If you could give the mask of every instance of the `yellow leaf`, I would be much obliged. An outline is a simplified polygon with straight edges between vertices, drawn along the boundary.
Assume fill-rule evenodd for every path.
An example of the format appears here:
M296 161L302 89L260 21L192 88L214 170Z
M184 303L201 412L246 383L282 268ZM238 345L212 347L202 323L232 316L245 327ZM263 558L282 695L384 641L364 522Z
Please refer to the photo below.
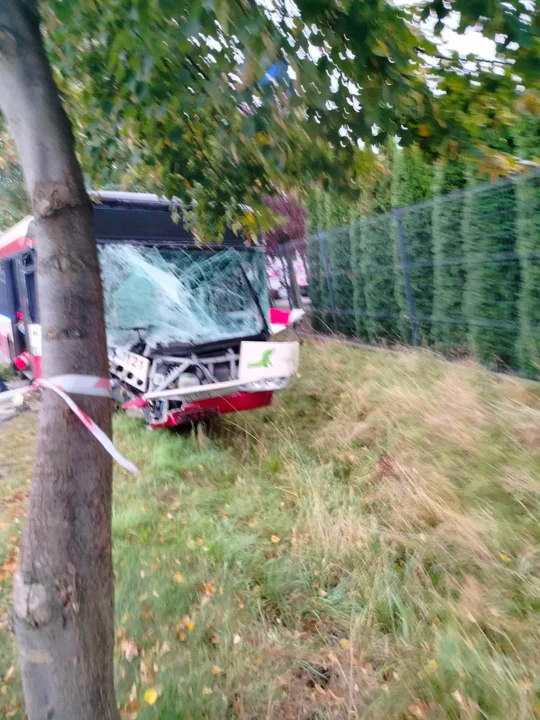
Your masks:
M339 641L339 645L344 649L349 649L350 647L350 643L348 639L346 638L341 638Z
M190 632L191 631L194 629L195 625L196 624L192 621L191 621L187 624L187 628Z
M205 695L209 695L213 693L213 691L212 689L208 687L204 687L202 691L202 694Z
M506 563L510 563L511 562L511 558L507 555L503 553L499 553L499 556L502 561Z
M371 47L372 52L376 55L380 57L389 57L389 51L387 46L382 40L378 39L375 45Z
M438 665L437 661L433 658L427 662L426 667L427 669L435 671L438 667Z
M222 670L217 666L213 666L211 673L216 676L221 674Z
M185 582L183 575L179 572L178 572L174 574L173 577L176 583L180 584Z
M422 137L428 137L430 134L430 129L428 125L424 124L423 124L418 127L418 134Z
M147 704L152 705L157 701L158 695L157 691L154 689L149 688L151 689L146 690L144 694L144 699Z
M271 535L271 539L270 537L272 543L276 544L280 542L280 538L276 535Z
M327 597L327 592L322 588L321 587L318 591L319 596L323 598Z

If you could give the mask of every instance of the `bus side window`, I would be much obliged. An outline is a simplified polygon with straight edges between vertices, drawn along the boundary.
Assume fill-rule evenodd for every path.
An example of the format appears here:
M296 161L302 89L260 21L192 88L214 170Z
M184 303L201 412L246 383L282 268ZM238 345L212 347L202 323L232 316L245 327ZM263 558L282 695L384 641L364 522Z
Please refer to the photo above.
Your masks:
M9 261L0 262L0 315L7 317L12 319L13 310L10 290L8 286L8 277L9 269L8 265Z
M28 323L39 323L39 317L37 299L36 276L36 265L35 252L33 249L24 254L22 261L22 266L24 277L28 309Z

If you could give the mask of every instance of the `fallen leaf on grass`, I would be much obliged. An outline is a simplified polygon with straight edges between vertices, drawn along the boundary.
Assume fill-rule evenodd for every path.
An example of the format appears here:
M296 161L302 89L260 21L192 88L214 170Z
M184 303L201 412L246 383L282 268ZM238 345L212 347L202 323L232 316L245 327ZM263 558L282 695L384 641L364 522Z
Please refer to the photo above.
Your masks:
M413 717L419 720L423 720L423 719L428 717L427 713L429 710L429 706L424 703L420 703L422 704L417 704L409 706L408 711Z
M272 543L276 544L280 542L280 540L279 536L275 535L271 535L271 539L270 537Z
M236 645L240 643L241 641L241 636L238 634L234 634L233 639L233 644Z
M204 687L202 691L202 694L205 695L209 695L213 693L213 691L212 689L208 687Z
M0 582L12 576L16 569L17 563L16 558L12 556L2 565L0 567Z
M171 649L167 641L164 641L159 652L160 656L169 652L170 652L170 648Z
M146 690L144 694L144 698L145 702L149 705L153 705L157 701L158 695L157 691L155 689L149 688L151 689Z
M222 670L217 666L213 666L212 671L212 675L216 676L221 674Z
M188 615L184 615L181 619L178 624L178 627L181 627L186 628L192 621L191 617Z
M204 582L202 588L205 595L212 595L215 591L215 587L213 583L211 582Z
M176 627L177 631L177 638L183 642L186 640L180 636L186 634L182 632L186 629L191 631L195 628L195 622L186 614L179 622Z
M140 664L140 670L141 680L143 684L148 685L153 681L154 677L150 670L148 668L144 660L142 660Z
M337 695L331 690L326 691L328 692L329 696L333 698L340 705L346 702L346 699L343 697Z
M121 645L121 649L127 661L130 662L139 655L139 649L137 645L132 641L127 639L123 639Z
M183 575L179 572L176 572L173 576L174 579L176 583L181 584L185 582Z
M344 649L349 649L350 647L350 643L348 639L346 638L341 638L339 641L339 645Z

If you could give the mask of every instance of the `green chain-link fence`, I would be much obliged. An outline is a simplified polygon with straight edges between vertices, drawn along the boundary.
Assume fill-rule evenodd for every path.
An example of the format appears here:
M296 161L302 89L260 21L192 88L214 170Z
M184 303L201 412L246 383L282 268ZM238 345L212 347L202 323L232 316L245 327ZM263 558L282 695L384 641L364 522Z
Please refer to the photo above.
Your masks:
M477 186L376 215L354 219L347 225L312 233L308 239L309 285L312 327L319 332L336 332L375 344L400 344L429 346L449 356L471 356L492 368L518 370L530 376L539 376L540 369L540 172L536 170L528 174Z

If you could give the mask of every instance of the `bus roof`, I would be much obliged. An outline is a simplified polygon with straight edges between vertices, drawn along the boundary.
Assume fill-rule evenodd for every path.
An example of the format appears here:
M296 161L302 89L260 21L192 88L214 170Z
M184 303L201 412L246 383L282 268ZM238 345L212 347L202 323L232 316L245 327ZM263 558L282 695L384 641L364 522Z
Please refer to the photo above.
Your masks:
M7 257L16 254L32 244L27 235L29 226L32 220L32 216L27 216L0 235L0 258Z
M132 242L149 245L158 244L169 244L186 248L198 246L197 240L190 230L184 226L181 217L178 222L174 222L171 211L175 203L153 194L111 191L93 191L89 193L94 206L94 229L99 243L122 242ZM0 235L0 259L14 255L33 245L33 235L28 235L32 218L28 216ZM204 245L214 249L235 247L240 250L245 248L244 239L227 229L221 243L213 242Z

